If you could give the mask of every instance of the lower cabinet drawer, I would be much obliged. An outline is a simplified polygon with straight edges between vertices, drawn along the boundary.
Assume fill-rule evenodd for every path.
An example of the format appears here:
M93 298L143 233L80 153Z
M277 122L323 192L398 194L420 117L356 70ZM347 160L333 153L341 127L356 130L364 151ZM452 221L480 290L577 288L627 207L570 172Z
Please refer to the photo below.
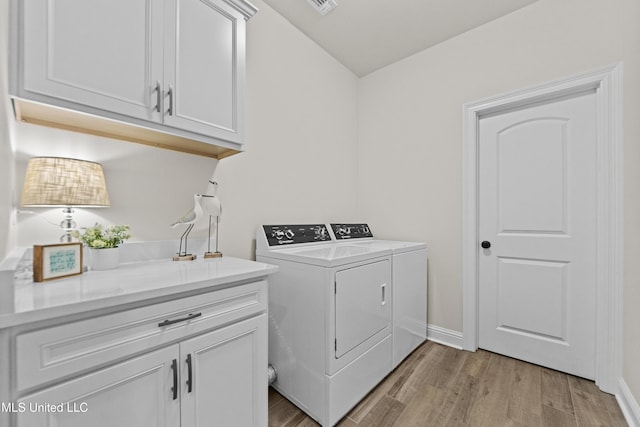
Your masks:
M16 384L19 391L94 368L157 346L185 338L267 310L267 281L260 281L130 310L21 334L16 337Z

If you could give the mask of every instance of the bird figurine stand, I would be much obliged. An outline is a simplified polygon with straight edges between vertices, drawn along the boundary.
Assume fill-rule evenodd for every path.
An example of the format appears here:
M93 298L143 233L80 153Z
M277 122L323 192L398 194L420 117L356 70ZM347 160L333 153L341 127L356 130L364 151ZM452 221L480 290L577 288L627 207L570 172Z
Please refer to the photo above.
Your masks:
M210 178L206 193L201 195L200 203L204 214L208 215L209 219L208 240L207 252L204 253L204 258L217 258L222 257L222 253L218 249L219 233L218 235L219 217L220 219L222 209L220 200L217 196L217 188L218 184ZM211 252L212 220L215 217L215 252Z
M187 253L188 236L195 224L189 224L186 229L184 233L182 234L180 239L179 250L177 254L173 256L172 261L191 261L196 259L198 255ZM184 241L184 251L182 250L183 246Z
M203 216L203 212L200 201L203 196L199 194L194 194L194 207L174 223L170 227L175 227L179 225L187 225L186 229L180 238L179 249L178 253L172 257L173 261L188 261L195 260L198 256L188 253L187 247L189 234L193 228L195 223Z
M218 251L218 228L219 216L216 216L215 231L215 252L211 252L211 229L212 217L213 216L209 215L209 235L207 250L204 254L204 258L219 258L224 255Z

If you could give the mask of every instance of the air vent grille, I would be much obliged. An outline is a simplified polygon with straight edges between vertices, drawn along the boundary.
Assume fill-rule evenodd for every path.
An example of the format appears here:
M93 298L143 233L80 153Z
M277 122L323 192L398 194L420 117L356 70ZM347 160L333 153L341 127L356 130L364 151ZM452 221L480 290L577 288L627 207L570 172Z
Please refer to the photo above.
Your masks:
M322 15L326 14L337 6L336 0L307 0L314 8L319 13Z

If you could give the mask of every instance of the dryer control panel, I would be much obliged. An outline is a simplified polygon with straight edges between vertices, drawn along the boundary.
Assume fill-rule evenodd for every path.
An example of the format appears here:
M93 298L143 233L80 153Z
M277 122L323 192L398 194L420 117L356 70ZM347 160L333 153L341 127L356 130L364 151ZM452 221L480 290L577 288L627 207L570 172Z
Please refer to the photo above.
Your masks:
M373 235L367 223L355 224L336 224L332 223L330 226L335 237L337 241L338 240L356 239L363 238L373 238Z
M331 237L325 224L306 224L302 225L264 225L263 228L269 247L303 243L331 241Z

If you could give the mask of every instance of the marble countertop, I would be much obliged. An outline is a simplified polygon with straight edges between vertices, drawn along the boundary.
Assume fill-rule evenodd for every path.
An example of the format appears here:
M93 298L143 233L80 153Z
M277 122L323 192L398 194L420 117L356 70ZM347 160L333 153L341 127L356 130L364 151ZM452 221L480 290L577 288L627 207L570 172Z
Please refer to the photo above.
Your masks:
M0 328L4 328L53 318L118 306L123 304L138 303L151 299L164 297L206 289L213 289L237 282L244 282L265 277L276 272L278 267L269 264L231 257L227 257L174 262L169 259L127 262L121 263L117 269L102 271L88 271L80 275L39 283L33 282L31 270L25 266L25 259L30 250L22 248L22 258L19 250L15 250L5 261L0 269Z

